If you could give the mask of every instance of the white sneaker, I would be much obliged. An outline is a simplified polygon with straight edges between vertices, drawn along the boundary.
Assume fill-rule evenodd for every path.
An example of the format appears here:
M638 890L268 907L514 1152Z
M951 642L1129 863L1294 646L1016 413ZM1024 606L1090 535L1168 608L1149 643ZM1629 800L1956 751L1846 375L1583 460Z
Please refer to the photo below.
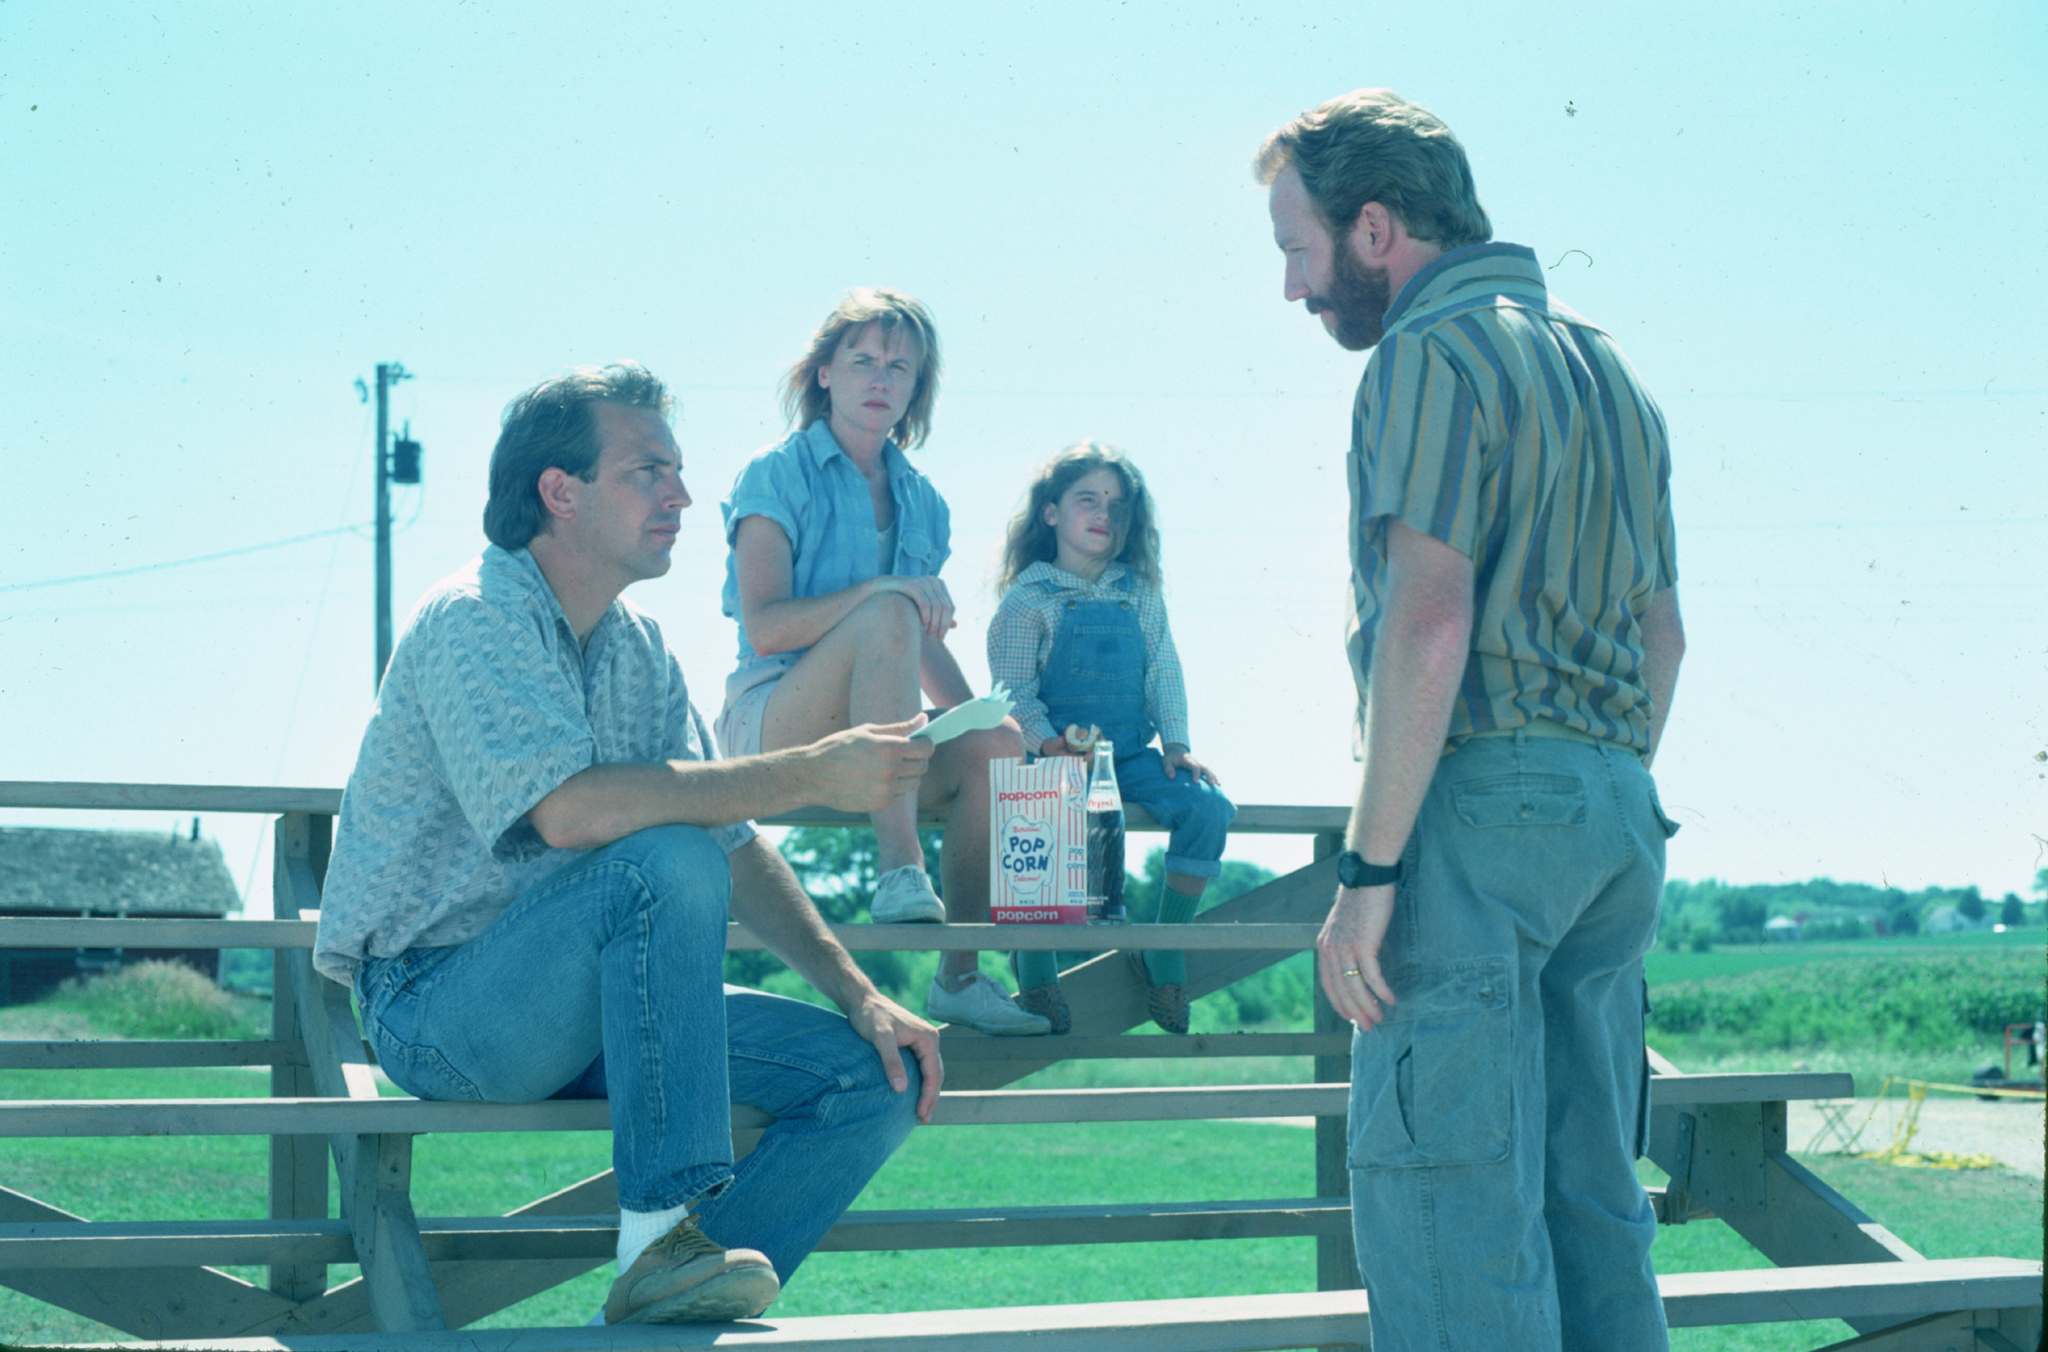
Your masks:
M899 867L882 875L871 905L871 922L879 924L923 923L943 923L946 919L945 906L931 888L929 878L922 866L913 864Z
M984 1034L994 1036L1041 1036L1050 1034L1052 1026L1049 1020L1022 1008L996 983L983 973L976 972L966 986L958 991L947 989L940 977L935 976L928 995L927 1012L933 1019L969 1026Z

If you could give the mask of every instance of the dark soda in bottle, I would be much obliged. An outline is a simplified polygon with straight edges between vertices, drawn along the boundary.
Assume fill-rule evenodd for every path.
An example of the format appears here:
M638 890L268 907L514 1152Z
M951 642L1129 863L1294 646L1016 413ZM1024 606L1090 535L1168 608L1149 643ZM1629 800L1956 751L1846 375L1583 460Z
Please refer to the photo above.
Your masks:
M1088 873L1087 888L1087 910L1090 923L1121 924L1128 922L1123 898L1125 877L1125 823L1121 797L1115 774L1112 741L1103 738L1096 743L1086 799L1086 822Z

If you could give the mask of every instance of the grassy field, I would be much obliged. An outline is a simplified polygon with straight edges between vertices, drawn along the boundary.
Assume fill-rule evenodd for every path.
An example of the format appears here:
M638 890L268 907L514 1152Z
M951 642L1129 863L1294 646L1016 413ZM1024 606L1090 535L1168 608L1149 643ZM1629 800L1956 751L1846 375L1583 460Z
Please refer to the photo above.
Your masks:
M1302 1196L1313 1194L1312 1134L1298 1127L1260 1123L935 1128L918 1132L862 1196L860 1208L1155 1201ZM1300 1290L1313 1284L1312 1240L1256 1240L1208 1243L815 1255L775 1308L784 1315ZM79 1214L101 1219L232 1218L263 1214L264 1144L261 1140L176 1138L0 1142L0 1173L8 1186ZM1815 1171L1930 1257L1994 1254L2028 1257L2040 1249L2041 1183L2019 1173L1903 1170L1858 1160L1822 1158ZM421 1215L497 1213L588 1176L609 1164L609 1139L602 1132L527 1136L425 1137L417 1142L415 1203ZM70 1073L62 1093L92 1097L242 1095L264 1092L261 1072L222 1070ZM1661 1229L1654 1256L1662 1272L1766 1266L1762 1256L1716 1221ZM601 1304L610 1274L601 1269L482 1321L491 1328L582 1323ZM1809 1324L1676 1332L1673 1345L1683 1350L1808 1348L1850 1336L1846 1324ZM0 1289L0 1340L23 1342L105 1338L109 1329ZM41 1098L56 1092L47 1072L0 1073L0 1096ZM236 1270L244 1279L262 1281L260 1270ZM337 1266L330 1281L354 1274Z
M1725 946L1700 953L1654 949L1646 958L1646 973L1651 985L1742 975L1765 969L1823 962L1865 962L1910 957L1965 955L1976 953L2029 952L2041 955L2048 938L2039 928L1996 933L1990 930L1948 935L1822 942L1773 942L1755 945Z
M861 1208L1186 1200L1302 1196L1314 1192L1310 1133L1286 1124L1216 1123L920 1130L860 1199ZM1257 1240L1208 1243L815 1255L775 1307L783 1315L1302 1290L1313 1284L1312 1240ZM265 1143L251 1138L0 1141L0 1183L87 1217L115 1220L262 1216ZM2041 1245L2042 1183L2019 1173L1904 1170L1847 1158L1814 1161L1819 1174L1929 1257L2038 1254ZM421 1215L499 1213L608 1167L608 1135L424 1137L417 1142L415 1205ZM2039 936L1983 935L1652 955L1653 994L1821 964L1832 982L1897 964L1978 954L1999 964L2038 960ZM1870 1039L1787 1051L1706 1032L1656 1038L1658 1049L1686 1070L1852 1069L1866 1095L1888 1074L1965 1080L1975 1060L1996 1052L1996 1040L1908 1051ZM226 1019L200 1036L245 1035L267 1022L261 1001L224 1006L178 987L179 1010L145 1013L137 992L72 992L52 1004L0 1012L0 1037L88 1037L118 1026L133 1035L174 1036L203 1019ZM261 1070L0 1073L0 1098L262 1095ZM1307 1058L1245 1058L1194 1063L1074 1062L1025 1081L1036 1088L1165 1083L1299 1083L1311 1074ZM1766 1266L1767 1262L1718 1221L1661 1229L1654 1257L1665 1273ZM1851 1336L1846 1324L1822 1322L1728 1330L1677 1330L1673 1342L1683 1352L1764 1352L1816 1346ZM0 1288L0 1342L74 1341L119 1336L97 1324ZM492 1328L581 1323L601 1304L610 1273L603 1268L483 1321ZM236 1274L260 1283L260 1269ZM178 1004L157 987L158 1003Z
M1700 953L1655 951L1646 962L1653 1008L1649 1041L1661 1053L1686 1072L1815 1070L1852 1072L1860 1095L1875 1095L1888 1077L1965 1086L1978 1064L2003 1060L2002 1024L2039 1015L2042 1003L2044 950L2039 932L1984 933L1828 943L1781 943ZM1965 1090L1935 1090L1937 1096L1963 1096Z

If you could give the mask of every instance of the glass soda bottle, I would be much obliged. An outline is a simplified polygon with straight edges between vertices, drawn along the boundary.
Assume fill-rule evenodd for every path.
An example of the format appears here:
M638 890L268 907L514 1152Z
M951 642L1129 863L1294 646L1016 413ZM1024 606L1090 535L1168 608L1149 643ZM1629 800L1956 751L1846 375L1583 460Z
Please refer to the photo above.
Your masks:
M1086 895L1088 923L1121 924L1128 922L1123 898L1125 878L1125 818L1114 767L1113 744L1108 738L1097 741L1086 797L1087 890Z

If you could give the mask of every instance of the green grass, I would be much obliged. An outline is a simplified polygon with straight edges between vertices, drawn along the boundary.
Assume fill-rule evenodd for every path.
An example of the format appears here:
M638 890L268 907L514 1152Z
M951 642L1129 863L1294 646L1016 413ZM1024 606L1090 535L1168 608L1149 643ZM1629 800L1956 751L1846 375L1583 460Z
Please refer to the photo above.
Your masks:
M1976 933L1922 939L1779 945L1704 953L1652 953L1650 1044L1686 1072L1845 1070L1855 1075L1859 1093L1875 1094L1888 1076L1967 1086L1971 1073L1986 1060L2002 1062L2004 1024L2035 1018L2042 1006L2044 955L2037 935Z
M1312 1194L1312 1133L1296 1127L1250 1123L958 1128L919 1130L857 1203L863 1209L1228 1199ZM1313 1286L1313 1241L1287 1240L815 1255L796 1276L775 1311L795 1315L1303 1290ZM247 1218L263 1215L265 1143L257 1138L0 1141L0 1167L9 1186L74 1212L98 1219ZM2041 1182L2012 1172L1907 1170L1859 1160L1824 1158L1809 1162L1821 1176L1929 1257L2035 1254L2040 1246ZM499 1213L600 1171L610 1163L606 1133L420 1137L416 1147L415 1203L421 1215ZM67 1095L98 1097L262 1094L266 1081L259 1071L65 1072ZM1661 1272L1704 1271L1767 1266L1761 1255L1717 1221L1661 1229L1654 1254ZM1850 1336L1846 1324L1814 1323L1674 1332L1679 1351L1807 1349ZM610 1273L604 1267L482 1321L482 1327L558 1326L583 1322L601 1304ZM105 1327L0 1289L0 1331L16 1340L83 1340L110 1336ZM48 1097L54 1071L0 1074L0 1095ZM261 1270L237 1269L246 1280L262 1281ZM331 1283L354 1274L337 1265Z
M1311 1134L1295 1127L1250 1123L998 1127L918 1131L857 1203L865 1209L1304 1196L1312 1192ZM782 1315L1288 1291L1313 1285L1312 1240L1256 1240L1204 1243L814 1255L775 1308ZM264 1214L265 1141L240 1138L0 1140L0 1178L16 1190L93 1219L254 1218ZM1929 1257L2039 1252L2042 1183L2015 1173L1908 1170L1848 1159L1819 1159L1814 1170ZM1652 1000L1677 988L1787 981L1844 991L1875 962L1897 971L1981 955L1993 968L2038 961L2039 936L1983 934L1651 955ZM416 1144L415 1204L421 1215L494 1214L578 1181L609 1166L607 1133L422 1137ZM1687 1071L1850 1069L1866 1096L1889 1074L1955 1082L1999 1049L1996 1037L1963 1037L1955 1047L1888 1047L1878 1032L1817 1046L1762 1046L1754 1035L1712 1029L1653 1037L1657 1049ZM41 1006L0 1012L0 1037L261 1036L268 1003L228 1000L229 1023L206 1024L223 1006L172 974L154 994L83 988ZM0 1098L264 1095L268 1075L244 1069L0 1073ZM1300 1082L1310 1078L1309 1058L1252 1057L1189 1061L1080 1061L1051 1068L1021 1083L1028 1087ZM1765 1259L1718 1221L1661 1229L1654 1257L1665 1273L1767 1266ZM1812 1347L1850 1336L1838 1321L1673 1332L1679 1352L1766 1352ZM484 1327L580 1325L603 1301L610 1265L481 1321ZM75 1342L116 1336L105 1327L0 1288L0 1339ZM1222 999L1196 1026L1236 1027ZM234 1269L238 1276L261 1283L261 1269ZM354 1274L336 1265L330 1284Z

